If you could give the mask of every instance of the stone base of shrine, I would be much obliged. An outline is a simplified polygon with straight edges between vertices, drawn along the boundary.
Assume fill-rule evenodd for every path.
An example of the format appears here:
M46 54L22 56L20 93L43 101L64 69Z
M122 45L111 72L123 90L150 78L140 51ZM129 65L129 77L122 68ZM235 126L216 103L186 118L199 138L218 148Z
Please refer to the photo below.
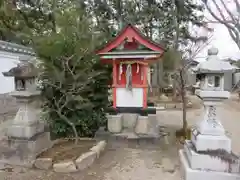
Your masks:
M37 156L48 149L52 147L53 143L50 139L50 132L43 132L36 135L29 139L11 138L12 137L7 138L0 141L0 164L19 165L19 166L32 167L33 164Z
M153 148L160 147L160 144L164 142L165 139L160 136L138 136L134 133L121 133L117 134L111 133L108 131L103 127L101 127L95 134L95 139L98 141L104 140L107 141L108 146L111 150L112 147L113 149L118 148L138 148L149 149Z
M157 119L155 114L150 114L147 116L142 116L138 114L128 113L120 113L122 114L112 115L108 115L108 130L109 132L119 136L122 135L131 138L146 137L156 137L159 135Z
M179 150L179 153L181 165L181 171L184 180L211 180L209 179L216 180L240 180L240 174L238 173L219 172L216 171L204 170L193 169L191 168L189 163L188 156L185 151L186 150ZM203 159L202 161L204 161Z

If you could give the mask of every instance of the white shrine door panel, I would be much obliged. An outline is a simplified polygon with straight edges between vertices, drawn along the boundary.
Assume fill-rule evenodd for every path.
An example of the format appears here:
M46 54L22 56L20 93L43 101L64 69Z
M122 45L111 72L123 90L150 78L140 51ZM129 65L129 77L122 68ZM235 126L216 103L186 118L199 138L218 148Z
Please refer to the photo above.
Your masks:
M132 91L130 91L125 88L116 88L116 106L119 107L143 107L143 88L132 88Z

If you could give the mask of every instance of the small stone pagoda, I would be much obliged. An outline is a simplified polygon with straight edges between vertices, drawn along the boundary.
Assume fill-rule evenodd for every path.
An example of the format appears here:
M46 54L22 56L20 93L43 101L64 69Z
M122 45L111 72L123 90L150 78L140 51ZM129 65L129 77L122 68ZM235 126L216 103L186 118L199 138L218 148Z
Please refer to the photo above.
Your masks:
M239 168L239 158L231 152L231 139L226 136L224 128L219 119L217 106L220 105L222 101L229 98L230 94L228 91L224 91L224 73L230 71L235 71L229 62L219 60L218 55L218 49L214 48L208 49L208 56L207 60L199 64L196 69L198 74L202 74L200 89L196 93L203 101L204 107L204 111L198 124L192 131L191 140L186 141L183 149L179 151L183 175L185 180L206 180L210 179L215 180L235 180L240 179Z
M45 150L51 147L50 134L46 129L44 123L40 121L40 112L39 101L40 93L37 89L36 83L37 71L33 64L25 61L23 61L17 65L17 67L13 68L7 72L3 72L3 75L9 77L9 76L14 77L15 83L15 91L9 94L15 97L20 106L18 111L15 117L12 122L7 129L6 135L6 139L3 139L0 143L0 163L4 163L8 164L30 166L32 165L37 155L38 155Z
M108 131L115 134L125 134L129 137L135 137L156 134L156 109L152 107L148 108L147 97L149 85L151 84L149 78L149 64L156 62L163 55L164 49L159 45L150 40L146 37L135 27L129 24L111 41L106 46L99 50L97 52L103 63L111 64L113 69L112 78L113 106L112 111L108 117Z

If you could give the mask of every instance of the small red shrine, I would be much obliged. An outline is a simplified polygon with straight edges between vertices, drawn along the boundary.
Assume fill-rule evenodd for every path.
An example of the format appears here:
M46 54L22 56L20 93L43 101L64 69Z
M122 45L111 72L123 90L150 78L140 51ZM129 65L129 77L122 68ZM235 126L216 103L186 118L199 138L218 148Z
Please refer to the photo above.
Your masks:
M146 37L135 27L131 25L128 25L111 41L105 45L106 46L97 52L101 59L102 63L109 63L113 65L113 75L112 79L113 83L112 85L113 91L113 107L116 108L147 108L147 95L149 84L149 64L157 61L163 54L164 48L150 40Z

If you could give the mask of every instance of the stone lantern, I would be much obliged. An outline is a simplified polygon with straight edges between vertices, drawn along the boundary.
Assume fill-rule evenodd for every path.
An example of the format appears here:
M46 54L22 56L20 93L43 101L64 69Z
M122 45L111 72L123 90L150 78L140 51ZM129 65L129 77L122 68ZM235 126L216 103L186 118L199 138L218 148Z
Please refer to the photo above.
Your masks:
M28 62L23 61L17 65L17 67L13 68L7 72L3 72L3 76L8 76L14 77L15 85L15 91L9 94L15 97L20 106L18 111L15 117L12 122L7 129L6 134L8 143L6 143L4 148L0 147L6 151L0 151L0 154L3 153L4 160L0 159L0 162L17 165L24 165L28 166L32 164L38 154L39 154L51 146L50 135L46 130L45 123L40 121L40 111L39 102L40 92L37 88L36 82L36 78L38 74L37 70L33 64Z
M224 99L228 99L230 96L230 92L224 90L224 73L235 70L232 65L228 62L220 60L217 55L219 50L215 48L208 49L208 57L206 61L199 64L196 69L196 73L200 74L202 78L200 85L200 89L195 94L200 97L203 101L204 107L204 116L203 121L201 120L197 126L199 132L204 135L224 135L225 133L224 129L217 116L216 108Z
M218 107L222 101L229 98L230 92L224 90L224 73L235 70L232 65L228 62L220 60L217 55L219 50L215 48L208 49L208 56L207 60L199 64L196 68L196 73L200 74L202 78L201 77L200 89L196 92L197 96L201 98L204 106L204 110L200 120L192 131L191 140L185 140L184 149L179 151L180 158L184 177L185 180L222 179L229 179L233 180L240 178L239 174L239 158L231 152L231 139L226 136L224 128L219 119L218 112Z

